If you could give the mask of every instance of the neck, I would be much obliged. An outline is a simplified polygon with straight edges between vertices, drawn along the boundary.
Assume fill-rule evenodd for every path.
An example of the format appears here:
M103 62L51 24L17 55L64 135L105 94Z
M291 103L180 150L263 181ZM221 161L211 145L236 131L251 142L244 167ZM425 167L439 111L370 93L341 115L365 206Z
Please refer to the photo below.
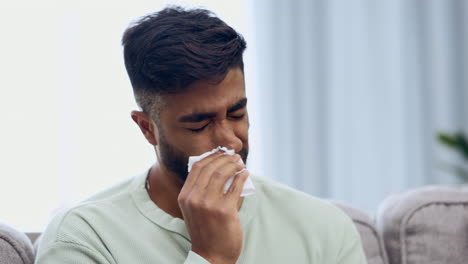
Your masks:
M148 182L149 188L148 192L151 199L159 208L167 213L172 216L178 218L183 219L182 213L178 204L178 196L184 184L184 182L176 175L172 172L168 170L162 165L160 163L156 163L150 170L148 177ZM238 205L239 210L242 204L243 198L240 198Z
M184 182L181 180L173 173L157 163L150 169L148 177L149 188L148 192L151 199L158 207L167 213L174 217L178 218L183 219L183 217L177 201L178 196L183 186Z

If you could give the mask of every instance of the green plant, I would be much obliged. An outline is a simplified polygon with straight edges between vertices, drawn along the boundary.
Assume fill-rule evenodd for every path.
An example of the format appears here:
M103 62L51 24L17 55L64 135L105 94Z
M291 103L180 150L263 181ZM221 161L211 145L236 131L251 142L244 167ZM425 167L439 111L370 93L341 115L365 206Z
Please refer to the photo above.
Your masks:
M466 164L466 166L461 165L457 166L457 165L453 166L453 169L458 176L464 181L468 182L468 142L464 134L462 133L449 134L445 133L439 133L438 138L439 142L461 154Z

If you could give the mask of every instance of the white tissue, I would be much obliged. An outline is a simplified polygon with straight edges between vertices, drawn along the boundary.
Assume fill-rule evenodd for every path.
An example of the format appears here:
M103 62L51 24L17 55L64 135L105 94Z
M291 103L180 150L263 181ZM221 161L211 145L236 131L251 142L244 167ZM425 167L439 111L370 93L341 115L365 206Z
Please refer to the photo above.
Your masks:
M234 155L235 151L234 150L230 150L225 147L218 146L218 147L214 149L199 156L190 156L188 162L188 172L190 172L194 163L203 159L211 155L212 154L222 151L227 155ZM253 183L249 177L245 182L243 188L241 195L242 197L254 194L255 190ZM236 173L228 179L224 187L224 193L226 193L229 188L232 184L235 175L242 173L245 169L242 170ZM243 164L242 158L240 161Z

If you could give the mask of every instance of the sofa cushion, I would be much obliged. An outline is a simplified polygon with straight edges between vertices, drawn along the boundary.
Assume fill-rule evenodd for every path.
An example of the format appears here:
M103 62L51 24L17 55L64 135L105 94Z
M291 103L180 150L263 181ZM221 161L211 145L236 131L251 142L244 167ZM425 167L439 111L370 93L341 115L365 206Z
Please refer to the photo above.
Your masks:
M384 246L381 238L377 231L374 223L369 217L366 213L343 202L333 201L332 202L346 213L353 221L361 237L361 239L364 250L368 264L387 264L388 262Z
M34 252L32 244L28 237L23 233L5 224L0 223L0 264L29 264L34 262Z
M459 264L468 264L468 187L464 186L430 186L411 190L391 196L384 200L379 207L377 215L377 228L382 233L389 259L391 264L438 264L442 263Z

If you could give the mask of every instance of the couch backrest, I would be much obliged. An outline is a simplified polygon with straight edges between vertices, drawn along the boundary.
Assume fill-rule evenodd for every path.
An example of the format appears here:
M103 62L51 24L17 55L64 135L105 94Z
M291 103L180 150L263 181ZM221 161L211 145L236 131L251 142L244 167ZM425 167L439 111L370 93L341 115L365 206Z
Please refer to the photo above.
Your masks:
M34 244L40 236L41 234L41 232L27 232L25 233L28 238L30 239L31 243L33 243Z
M390 196L380 205L377 215L377 227L384 239L387 252L391 264L438 264L442 263L459 264L468 264L468 187L462 186L445 187L441 186L429 186L411 190Z

